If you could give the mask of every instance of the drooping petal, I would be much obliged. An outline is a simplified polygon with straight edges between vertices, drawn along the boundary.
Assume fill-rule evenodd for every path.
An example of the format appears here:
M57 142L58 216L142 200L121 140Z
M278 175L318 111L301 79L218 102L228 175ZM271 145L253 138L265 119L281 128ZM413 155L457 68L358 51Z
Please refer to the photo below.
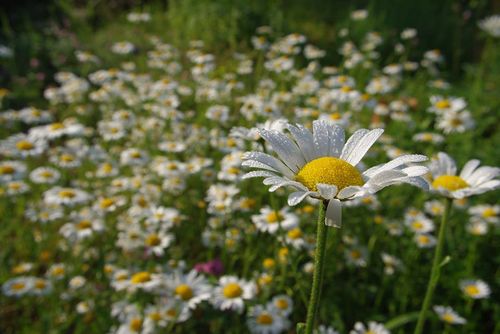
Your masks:
M288 205L293 206L297 205L298 204L303 201L306 197L313 193L314 192L306 191L298 191L291 193L288 197Z
M320 183L316 185L317 189L320 196L325 199L333 199L337 193L337 187L334 185L324 184Z
M335 228L340 228L342 224L342 208L341 201L337 199L331 199L328 204L326 211L325 218L325 224L328 226L337 227Z
M357 195L361 190L362 192L362 187L356 186L348 186L339 191L336 197L339 199L346 199L350 198L355 195Z

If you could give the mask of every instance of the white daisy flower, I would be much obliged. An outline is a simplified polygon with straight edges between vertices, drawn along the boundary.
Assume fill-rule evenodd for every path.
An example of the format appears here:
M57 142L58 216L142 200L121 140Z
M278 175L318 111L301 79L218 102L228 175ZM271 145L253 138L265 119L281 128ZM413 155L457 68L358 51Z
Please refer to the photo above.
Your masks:
M313 121L313 134L303 126L287 124L287 128L293 136L293 140L286 135L276 131L260 130L261 136L269 143L277 154L279 159L263 152L247 152L244 156L242 165L260 169L246 174L242 178L265 177L264 184L272 186L268 190L272 192L284 186L289 186L297 190L288 196L288 205L295 206L307 197L328 201L326 212L326 224L332 226L341 226L341 202L376 192L387 186L398 183L408 183L426 189L429 185L420 177L429 171L425 166L415 166L407 167L406 164L426 161L427 157L420 155L407 155L399 157L385 164L375 166L361 173L356 167L369 149L383 133L382 129L369 130L365 129L358 130L345 142L344 131L341 127L322 121Z
M271 303L272 307L280 314L284 316L288 316L293 310L293 301L289 296L285 295L279 295L272 298Z
M479 28L496 38L500 37L500 15L496 14L498 15L493 15L485 18L478 22L478 24Z
M497 189L500 185L500 180L495 179L500 175L500 168L495 167L483 166L478 168L480 161L475 159L467 162L462 169L459 175L457 175L457 169L455 161L451 157L445 153L439 152L436 158L432 160L429 166L432 178L431 186L431 190L444 196L450 198L458 199L484 193L491 190Z
M486 205L479 205L473 206L468 209L469 214L480 219L485 221L489 223L496 224L500 222L500 205L490 205L484 204Z
M349 332L351 334L390 334L390 331L382 324L371 321L370 321L367 326L364 324L360 322L356 322L354 326L354 329Z
M473 299L481 299L488 298L491 293L490 288L488 284L481 280L461 280L460 283L460 288L465 295Z
M280 229L289 230L297 226L299 221L298 217L295 214L288 212L288 208L286 207L278 211L273 210L269 207L261 208L260 213L251 217L252 221L260 232L267 232L272 234L276 233Z
M247 323L249 329L251 333L260 334L277 334L281 333L290 327L289 321L282 315L276 312L276 310L269 305L264 306L262 305L256 305L249 310Z
M183 274L176 272L166 281L167 286L172 292L173 296L187 305L190 309L194 309L201 302L210 298L211 292L211 288L206 279L195 270L191 270L188 274Z
M214 289L211 301L215 307L221 310L233 310L241 314L245 306L244 301L253 298L256 292L256 287L254 283L245 281L234 276L222 276L219 280L219 285Z
M453 325L457 324L461 325L467 323L466 319L462 317L450 307L448 306L441 306L437 305L433 307L434 310L437 314L440 319L445 322Z

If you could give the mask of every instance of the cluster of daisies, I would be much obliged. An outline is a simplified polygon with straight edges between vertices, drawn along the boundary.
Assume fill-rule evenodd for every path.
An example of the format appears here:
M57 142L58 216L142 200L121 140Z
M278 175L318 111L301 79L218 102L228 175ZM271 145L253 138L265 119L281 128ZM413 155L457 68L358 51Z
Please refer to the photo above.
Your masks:
M236 53L223 64L205 50L203 42L194 40L184 52L152 35L140 48L130 41L118 41L109 46L118 61L109 67L96 55L86 50L76 50L74 58L91 72L57 72L54 85L44 90L48 108L27 107L0 111L0 195L3 226L12 225L3 247L10 249L0 281L7 303L15 306L19 298L43 305L43 298L56 297L60 313L54 323L89 323L105 311L111 322L101 332L125 334L172 331L173 327L224 332L220 320L231 317L254 333L282 333L291 330L306 309L297 282L310 280L315 241L312 224L319 201L327 202L326 225L342 227L343 215L354 216L361 211L371 221L387 230L389 237L412 240L423 250L435 247L434 219L443 213L443 203L428 199L421 208L408 208L410 203L400 203L398 218L385 218L377 192L390 185L405 183L454 199L456 207L469 213L466 229L474 238L487 234L499 225L500 206L492 204L471 205L465 198L498 188L499 169L471 160L458 175L455 163L446 153L438 153L429 164L427 156L409 153L397 146L403 137L424 143L427 152L439 152L447 134L471 131L475 123L464 98L447 95L450 84L440 78L441 53L434 49L410 61L419 32L407 27L393 42L372 31L356 42L347 28L340 29L338 51L343 60L336 66L322 66L326 52L308 42L307 37L296 33L277 39L270 27L263 26L252 36L250 53ZM361 270L370 264L380 266L381 275L393 276L406 269L403 259L385 250L372 259L372 246L347 227L341 238L343 261L347 267ZM472 279L473 271L458 284L467 299L489 298L490 288L484 280ZM403 84L418 72L427 78L430 102L407 96ZM385 325L367 319L342 325L353 334L389 334ZM439 318L452 325L467 321L449 306L434 306ZM389 43L394 47L394 62L379 66L383 61L380 50ZM151 21L148 13L130 13L126 18L134 25ZM338 321L318 327L317 333L339 333ZM271 193L247 179L262 176ZM368 11L352 12L353 23L367 18Z

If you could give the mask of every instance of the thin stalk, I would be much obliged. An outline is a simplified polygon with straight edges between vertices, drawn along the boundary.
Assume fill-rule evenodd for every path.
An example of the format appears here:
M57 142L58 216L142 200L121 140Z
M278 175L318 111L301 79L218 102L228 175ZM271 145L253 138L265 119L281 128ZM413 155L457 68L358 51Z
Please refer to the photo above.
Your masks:
M439 279L441 267L442 258L442 254L444 243L446 227L447 222L452 203L452 199L447 198L446 201L441 223L439 231L438 239L436 247L431 271L430 278L428 283L426 292L415 330L414 334L421 334L423 330L425 322L426 315L431 303L432 298L434 291Z
M319 308L322 277L324 262L325 248L326 244L327 228L325 224L325 212L326 208L325 203L321 202L320 201L317 225L316 247L314 255L314 266L313 281L310 298L307 310L306 324L305 329L305 334L312 334L316 317Z

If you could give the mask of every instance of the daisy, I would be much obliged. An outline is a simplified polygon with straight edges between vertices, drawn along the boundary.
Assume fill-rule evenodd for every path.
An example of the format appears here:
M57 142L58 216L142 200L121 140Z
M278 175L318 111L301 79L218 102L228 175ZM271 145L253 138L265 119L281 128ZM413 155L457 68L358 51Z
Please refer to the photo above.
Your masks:
M8 160L0 162L0 183L4 183L12 181L21 179L25 176L27 169L26 164L22 162L18 161Z
M466 323L466 319L462 317L450 307L448 306L441 306L437 305L433 307L434 310L437 314L440 319L446 323L454 325L457 324L462 325Z
M294 214L287 211L290 210L286 207L278 211L273 210L269 207L263 207L258 215L254 215L251 217L252 221L255 225L259 231L268 233L272 234L276 233L280 229L285 230L289 230L297 226L299 221L297 216Z
M487 234L488 230L488 223L482 220L475 219L471 219L467 225L466 226L466 230L471 234L475 236L478 236Z
M47 167L37 167L30 173L29 177L32 182L38 184L53 184L57 182L60 178L60 172L53 168Z
M174 273L167 281L167 286L175 298L187 304L190 309L194 309L201 302L210 298L211 294L211 287L206 279L195 270L191 270L188 274L182 274L178 272Z
M7 281L2 285L2 289L3 293L7 296L11 296L18 297L28 293L31 289L33 285L33 281L31 277L27 276L22 276L11 279Z
M223 276L219 278L218 286L213 290L211 302L217 308L221 310L233 310L239 313L243 311L245 306L244 301L253 298L256 292L256 288L254 283L243 280L233 276Z
M500 15L496 14L498 15L493 15L485 18L478 22L478 24L479 28L496 38L500 37Z
M290 324L288 320L282 315L276 312L276 310L269 305L264 306L262 305L256 305L249 310L247 323L251 333L262 334L277 334L282 332L289 328Z
M406 225L415 233L428 233L434 231L434 224L432 220L428 218L424 215L419 215L415 217L413 217L410 219L406 219Z
M85 203L90 199L90 195L86 192L82 190L76 188L72 188L54 187L44 192L43 196L44 198L44 202L49 205L53 204L58 205L73 206Z
M444 134L455 133L462 133L475 127L475 122L472 117L469 111L463 110L465 111L452 111L446 112L440 115L437 120L436 128L443 130Z
M414 240L419 248L429 248L434 247L437 242L437 241L435 237L429 234L416 234L414 238Z
M500 222L500 205L490 205L487 204L483 205L479 205L473 206L468 209L469 214L473 216L483 220L489 223L496 224Z
M283 186L291 186L297 190L288 196L288 205L295 206L307 197L329 201L326 211L326 224L332 226L341 226L341 202L368 194L372 194L387 186L398 183L407 183L427 188L427 184L420 176L427 174L428 168L421 166L405 167L407 163L421 162L427 160L426 156L418 155L407 155L399 157L388 163L373 167L362 173L356 167L369 149L383 133L382 129L369 130L363 129L357 131L344 143L344 129L324 121L313 121L313 135L304 127L300 125L294 126L289 124L287 128L292 133L294 141L284 134L274 131L260 130L261 136L269 143L277 154L279 159L262 152L249 152L244 155L242 165L262 170L246 173L243 178L260 177L265 177L264 184L271 186L270 191L274 191Z
M483 299L488 298L491 292L490 288L488 284L481 280L462 280L459 285L463 293L468 297L474 299Z
M349 332L351 334L390 334L390 331L383 326L385 325L376 322L370 321L367 326L364 324L360 322L356 322L354 326L354 329Z
M467 162L462 169L459 175L457 175L457 169L455 161L445 153L439 152L436 158L432 160L429 166L431 174L431 191L442 195L448 198L460 199L466 197L481 194L500 187L500 180L495 179L500 175L500 168L485 166L479 167L480 161L475 159Z
M293 301L289 296L285 295L280 295L273 297L273 298L270 303L275 310L280 314L284 316L288 316L293 310Z

